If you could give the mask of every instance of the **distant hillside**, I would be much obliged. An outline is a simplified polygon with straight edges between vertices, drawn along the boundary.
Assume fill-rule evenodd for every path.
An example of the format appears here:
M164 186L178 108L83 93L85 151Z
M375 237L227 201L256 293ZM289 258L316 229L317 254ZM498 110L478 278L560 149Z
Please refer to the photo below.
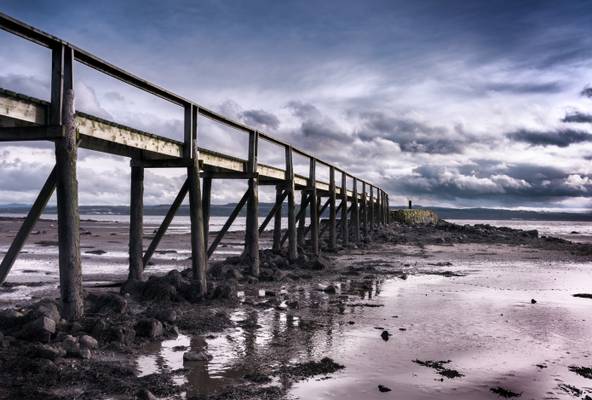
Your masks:
M523 220L592 221L592 212L586 213L551 212L520 211L501 209L477 208L462 208L425 207L434 211L443 219L501 220ZM125 206L80 206L81 215L129 215L129 207ZM0 205L0 214L26 214L31 206L23 204L10 204L8 205ZM235 207L235 203L220 205L211 205L211 216L228 216ZM151 205L145 207L145 215L163 215L168 211L169 205ZM273 203L260 203L260 216L266 216L273 206ZM178 215L189 215L189 207L184 205L178 210ZM46 210L47 214L56 214L56 206L48 206ZM241 215L245 216L246 208L242 210ZM286 204L284 204L284 216L286 211ZM424 208L419 205L413 208ZM405 208L404 206L391 208Z

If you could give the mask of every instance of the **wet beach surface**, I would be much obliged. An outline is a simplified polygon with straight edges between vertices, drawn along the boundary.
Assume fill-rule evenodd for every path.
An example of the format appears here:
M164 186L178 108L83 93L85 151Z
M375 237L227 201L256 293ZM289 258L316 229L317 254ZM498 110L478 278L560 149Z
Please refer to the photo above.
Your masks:
M146 386L159 398L230 399L282 398L297 399L378 399L389 398L416 399L493 399L519 395L525 399L566 399L592 397L592 383L578 367L592 367L590 339L592 324L589 314L592 299L572 295L592 292L592 256L566 244L490 243L468 234L427 239L421 231L415 237L405 230L378 236L370 244L327 256L332 265L323 271L286 270L295 276L256 283L238 282L236 298L195 305L169 305L183 316L224 315L219 325L199 322L197 327L177 322L180 334L168 334L161 340L142 341L122 350L102 342L91 362L115 362L133 369L133 394L106 388L104 393L92 392L90 398L134 398L136 388ZM93 233L82 237L83 242L108 253L86 255L82 263L99 257L121 254L84 276L89 291L101 292L114 289L92 288L99 282L111 282L125 278L127 229L108 225L89 228ZM150 272L162 274L175 266L180 269L190 265L181 251L183 235L164 240L160 248L172 251L156 254ZM36 276L20 264L8 280L12 283L51 277L43 267ZM49 287L40 292L20 290L22 303L31 302L26 296L52 293ZM184 361L187 351L209 355L210 360ZM143 313L150 304L130 302L130 311ZM240 235L231 235L229 248L240 249ZM328 368L320 361L327 357L345 368ZM55 265L57 260L41 256L30 261L32 268L40 260ZM8 302L12 287L0 292L0 301ZM39 234L40 240L32 236L29 242L50 240L50 234ZM2 224L2 244L10 237L6 225ZM166 377L166 384L150 384L157 376ZM78 388L58 392L70 397ZM89 362L64 358L72 363ZM77 391L91 390L80 385ZM168 388L157 393L154 387Z

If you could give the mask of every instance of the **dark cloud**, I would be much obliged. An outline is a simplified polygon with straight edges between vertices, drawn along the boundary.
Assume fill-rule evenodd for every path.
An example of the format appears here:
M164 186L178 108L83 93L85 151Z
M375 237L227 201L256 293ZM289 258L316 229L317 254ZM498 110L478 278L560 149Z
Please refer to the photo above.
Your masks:
M573 112L567 113L561 121L561 122L570 123L592 123L592 114L583 113L578 111Z
M273 114L269 112L262 110L247 110L240 113L241 119L248 125L265 129L271 129L275 130L280 126L280 122L278 118Z
M331 118L322 113L318 108L311 104L297 101L291 101L285 106L302 122L298 133L302 136L302 138L305 148L312 150L326 150L326 145L331 144L343 145L352 141L351 137L347 132L340 128L336 122ZM300 142L292 139L294 143L300 144Z
M524 129L508 133L505 136L514 141L527 143L533 146L550 146L567 147L572 144L592 141L592 135L584 131L567 129L563 129L552 131L538 131Z
M482 205L495 204L503 206L529 205L560 201L572 197L592 198L592 175L567 172L557 168L525 163L507 164L491 160L475 160L474 162L456 167L443 167L439 165L426 165L415 168L411 175L391 179L391 191L411 197L417 196L449 201L470 202L477 205L480 200Z
M408 119L402 119L388 116L382 113L370 112L359 114L362 123L357 136L364 141L371 141L377 138L382 138L398 144L403 152L416 153L445 154L455 154L462 153L466 138L451 132L447 129L442 127L432 127L420 122Z
M484 86L484 90L514 94L552 94L561 92L564 87L560 82L556 82L538 83L534 82L518 83L496 82L498 83L490 83Z
M581 91L580 95L585 97L592 98L592 88L591 86L587 86Z

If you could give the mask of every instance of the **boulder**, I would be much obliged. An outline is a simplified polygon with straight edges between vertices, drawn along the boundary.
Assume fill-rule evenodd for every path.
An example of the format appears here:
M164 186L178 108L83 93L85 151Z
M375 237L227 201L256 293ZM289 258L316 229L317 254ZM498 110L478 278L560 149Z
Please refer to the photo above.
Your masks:
M92 350L98 348L98 341L94 338L91 336L87 335L84 335L80 336L79 341L81 348L84 348Z
M26 323L18 333L17 337L27 340L36 340L44 342L48 342L53 334L56 332L56 324L54 320L44 316L42 316L32 321L27 323Z
M107 314L112 313L119 314L123 314L127 311L128 305L127 300L122 296L118 294L114 293L107 293L97 296L88 297L92 303L91 309L91 313L102 314Z
M166 280L155 277L151 277L146 283L142 295L142 299L146 300L162 302L169 302L177 300L177 291L176 287Z
M159 320L155 319L143 319L138 322L135 326L136 335L140 337L155 338L162 336L163 332L163 325Z

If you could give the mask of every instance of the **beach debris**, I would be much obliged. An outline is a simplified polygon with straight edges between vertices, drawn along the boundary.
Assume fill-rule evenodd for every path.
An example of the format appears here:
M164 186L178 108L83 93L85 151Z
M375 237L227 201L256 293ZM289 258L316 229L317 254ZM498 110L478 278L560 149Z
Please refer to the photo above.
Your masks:
M392 335L386 330L385 330L381 333L381 337L384 341L388 341L390 336Z
M580 366L573 366L573 365L568 367L569 370L583 377L590 379L592 379L592 368Z
M490 387L490 391L502 397L507 398L519 397L523 394L521 393L516 393L508 389L503 388L498 386L499 387L491 388Z
M102 255L107 253L107 252L101 249L96 249L98 250L91 250L85 251L85 254Z
M451 360L441 361L434 361L428 360L424 361L417 359L412 361L415 363L429 368L435 369L439 375L443 376L450 379L463 377L464 375L456 370L445 367L451 362Z
M378 385L378 390L383 393L392 391L393 390L388 387L381 384Z
M531 301L531 304L535 304L538 302L534 299L535 298L531 299L530 303Z
M563 383L558 385L558 388L563 391L573 396L578 397L582 395L583 391L580 389L574 386L567 384L563 384Z
M325 357L318 361L311 361L288 366L281 367L279 371L280 375L286 375L295 378L305 378L317 375L323 375L335 372L346 367L337 363L329 357Z
M573 294L572 296L577 298L581 298L592 299L592 294L586 293L576 293L578 294Z

